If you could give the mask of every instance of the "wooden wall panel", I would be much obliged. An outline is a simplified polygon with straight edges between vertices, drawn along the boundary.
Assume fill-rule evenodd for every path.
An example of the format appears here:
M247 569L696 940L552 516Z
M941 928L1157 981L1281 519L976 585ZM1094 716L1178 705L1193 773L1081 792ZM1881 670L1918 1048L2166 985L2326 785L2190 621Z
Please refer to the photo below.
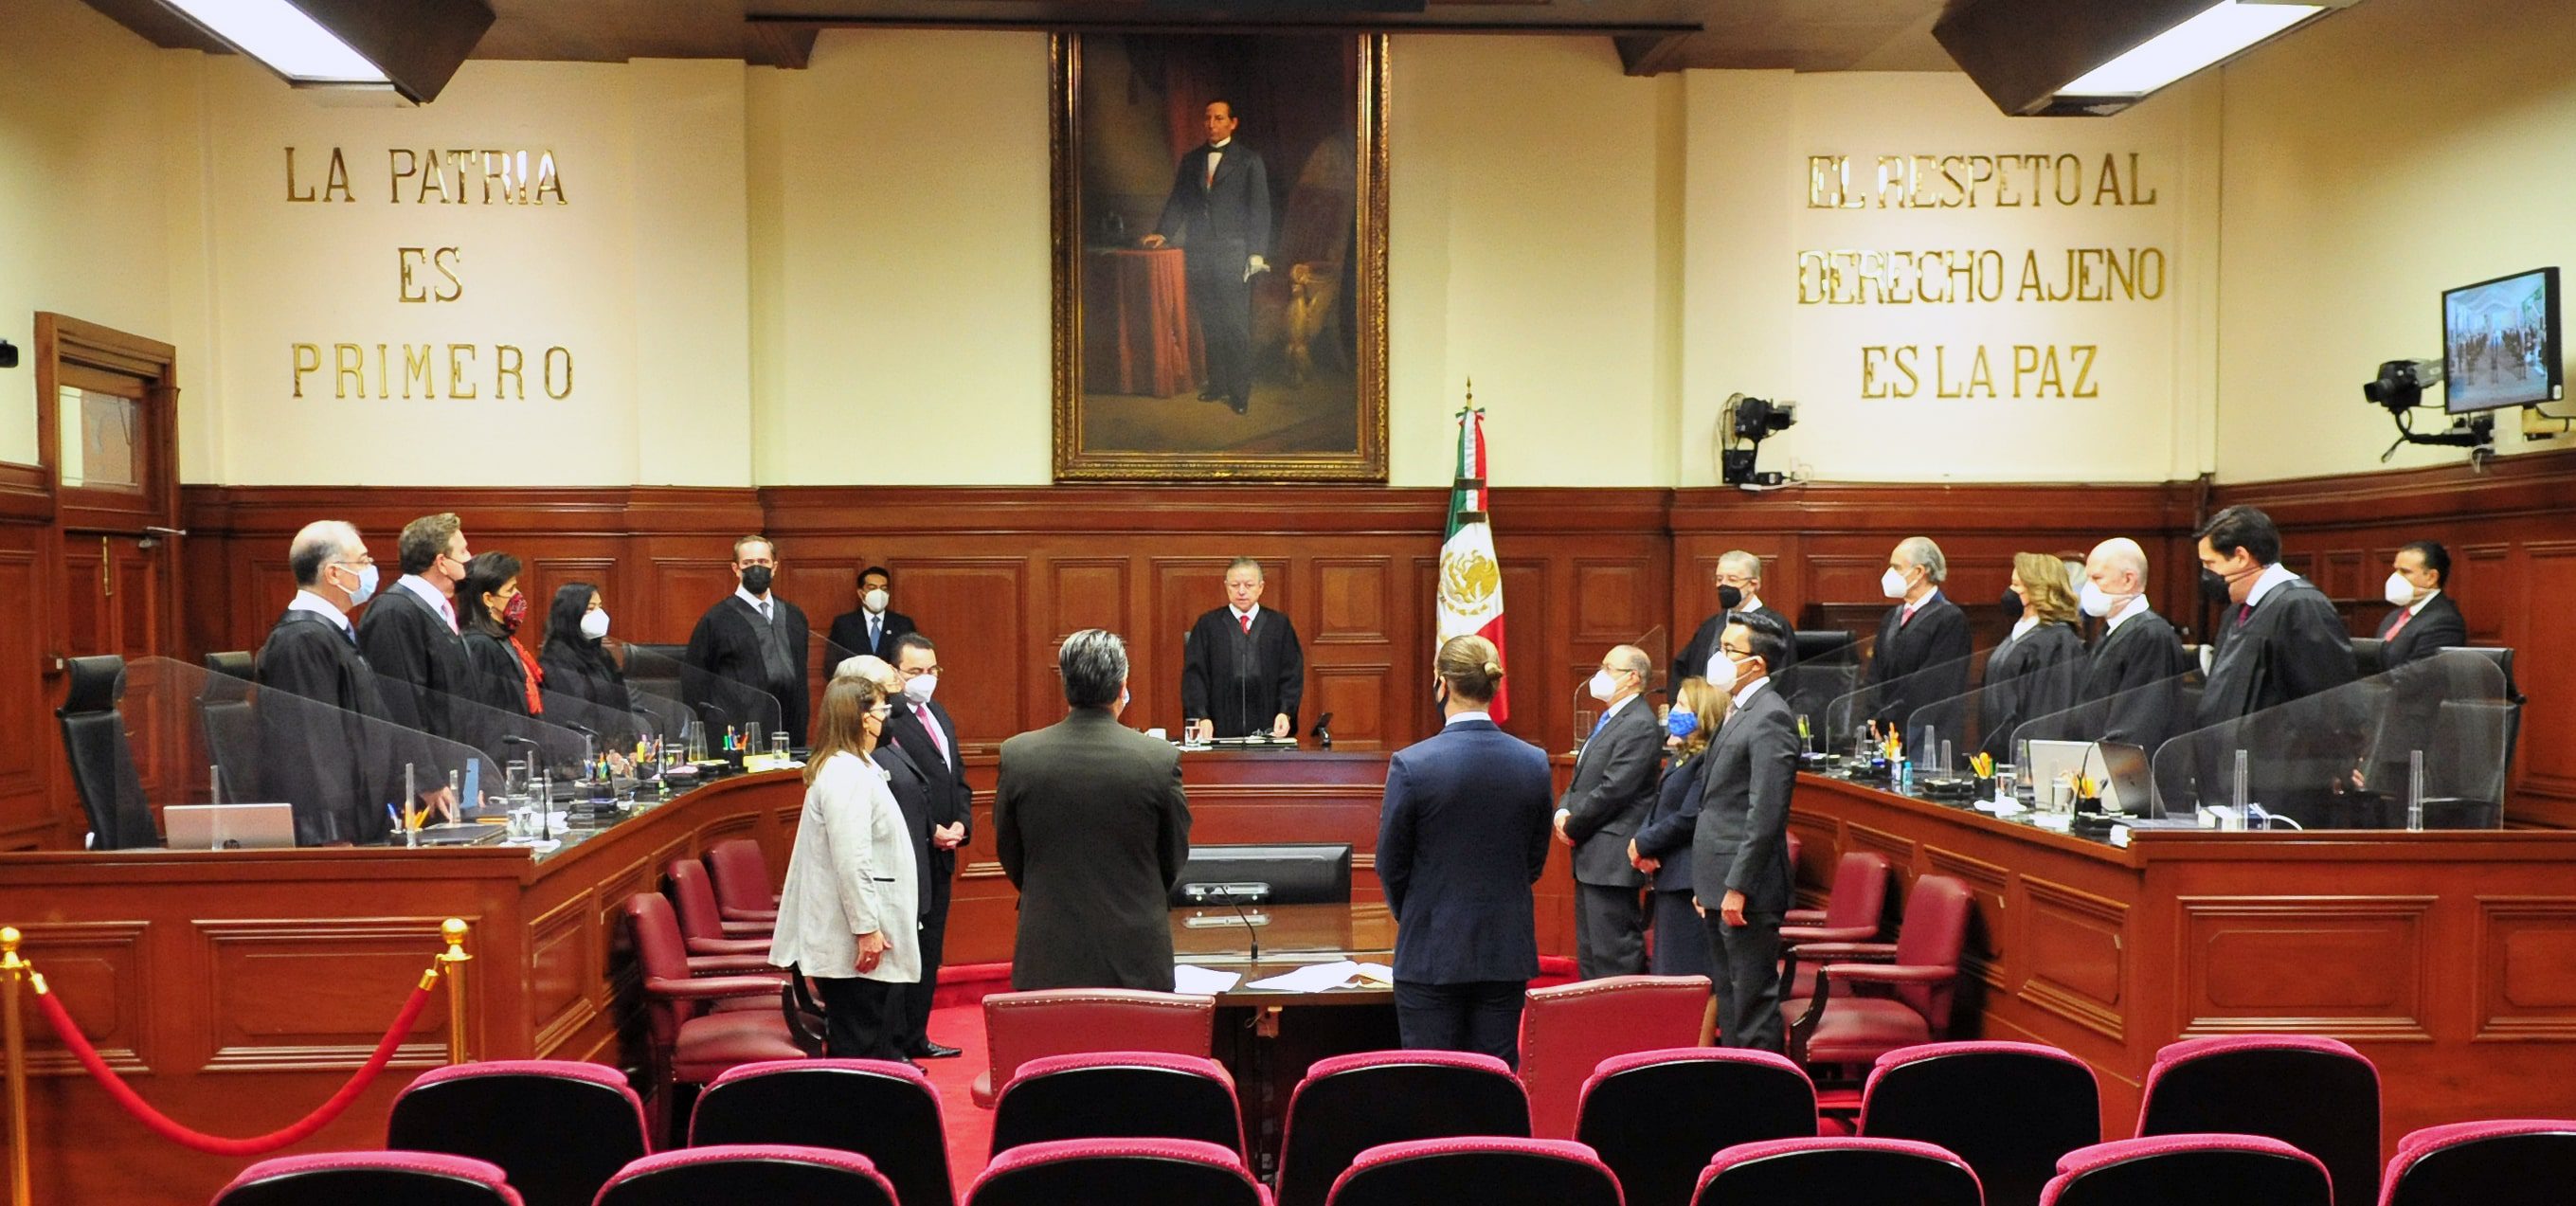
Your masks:
M0 850L36 848L76 840L86 826L74 826L77 804L64 809L58 801L56 779L65 779L61 800L67 800L69 792L58 726L51 715L61 688L52 674L44 612L49 574L44 551L51 533L42 526L0 522L0 599L16 600L22 611L0 628L0 716L0 730L13 735L0 743Z

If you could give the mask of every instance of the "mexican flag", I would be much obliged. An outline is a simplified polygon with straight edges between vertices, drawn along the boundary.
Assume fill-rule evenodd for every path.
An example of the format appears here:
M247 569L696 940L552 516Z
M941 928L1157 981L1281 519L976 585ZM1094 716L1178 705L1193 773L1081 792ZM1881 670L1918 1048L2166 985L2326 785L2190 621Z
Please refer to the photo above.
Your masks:
M1482 411L1471 405L1460 412L1455 477L1438 577L1437 643L1443 644L1460 635L1479 635L1493 643L1499 654L1504 646L1504 610L1501 575L1487 516L1486 448ZM1498 690L1489 712L1498 724L1507 717L1507 688Z

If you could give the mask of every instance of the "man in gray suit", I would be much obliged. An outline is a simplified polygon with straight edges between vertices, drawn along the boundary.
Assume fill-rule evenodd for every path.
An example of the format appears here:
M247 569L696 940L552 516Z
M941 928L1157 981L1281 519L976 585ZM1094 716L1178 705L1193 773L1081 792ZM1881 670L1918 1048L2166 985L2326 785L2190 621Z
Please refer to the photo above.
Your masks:
M998 861L1021 895L1011 983L1015 990L1104 987L1172 991L1174 962L1166 901L1187 860L1190 823L1176 748L1120 726L1117 717L1128 701L1128 658L1118 635L1092 628L1067 637L1059 657L1069 714L1056 725L1010 738L1001 746L994 814Z
M1604 705L1604 715L1579 751L1570 787L1560 800L1554 823L1559 840L1574 848L1578 971L1584 979L1644 973L1646 967L1640 892L1649 879L1627 860L1628 845L1653 806L1664 730L1652 705L1643 698L1652 663L1641 649L1623 644L1607 652L1589 685L1593 698Z
M1792 710L1768 681L1771 667L1784 657L1790 634L1769 617L1739 612L1731 617L1709 666L1709 682L1730 685L1734 706L1707 754L1702 783L1703 803L1692 842L1692 880L1709 934L1720 1035L1724 1046L1784 1050L1778 969L1781 924L1791 902L1794 872L1787 857L1787 820L1800 749Z

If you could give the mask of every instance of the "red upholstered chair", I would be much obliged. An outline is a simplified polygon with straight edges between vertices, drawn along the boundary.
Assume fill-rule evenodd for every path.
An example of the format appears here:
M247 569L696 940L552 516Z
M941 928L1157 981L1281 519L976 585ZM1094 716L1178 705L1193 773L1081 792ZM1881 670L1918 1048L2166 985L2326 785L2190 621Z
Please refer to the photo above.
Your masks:
M747 1064L724 1071L701 1092L693 1111L688 1139L692 1145L780 1144L847 1151L866 1156L894 1188L903 1206L952 1206L954 1197L940 1097L926 1074L916 1066L899 1062L850 1059L808 1059Z
M1420 1206L1427 1203L1473 1203L1477 1206L1622 1206L1620 1185L1613 1172L1582 1144L1560 1140L1496 1137L1463 1137L1394 1143L1369 1148L1333 1183L1328 1200L1334 1206Z
M693 956L722 955L767 955L773 934L775 922L740 922L723 920L705 866L695 858L671 859L666 868L671 896L689 952Z
M391 1149L446 1153L487 1161L500 1168L528 1206L588 1206L611 1175L650 1151L643 1105L619 1070L599 1064L558 1060L506 1060L436 1067L416 1078L393 1102L385 1145Z
M1234 1153L1218 1145L1178 1139L1096 1139L1037 1143L1013 1148L997 1156L976 1179L968 1193L966 1206L1159 1206L1166 1203L1193 1206L1269 1206L1270 1198Z
M387 1151L303 1155L263 1160L248 1167L214 1197L212 1206L343 1206L354 1201L386 1206L523 1206L519 1194L508 1184L503 1169L484 1161L438 1153Z
M1868 1065L1886 1051L1940 1039L1948 1034L1971 904L1967 885L1953 877L1928 875L1916 880L1896 944L1812 943L1791 949L1798 962L1820 962L1813 995L1804 1009L1792 1014L1791 1055L1808 1064ZM1840 961L1883 957L1887 962Z
M716 843L706 851L705 860L722 918L733 921L775 923L779 894L772 890L766 857L755 839L736 838Z
M775 975L695 976L668 900L658 893L639 893L629 897L624 909L641 975L647 1025L647 1064L656 1112L654 1134L667 1132L671 1092L675 1086L704 1084L732 1067L757 1061L802 1058L805 1053L792 1041L780 1006L784 983ZM768 1008L707 1012L710 1003L731 998L762 998Z
M1804 1070L1778 1053L1745 1049L1688 1047L1628 1054L1603 1061L1583 1087L1576 1141L1591 1147L1616 1174L1629 1206L1688 1206L1700 1173L1717 1152L1739 1144L1817 1135L1816 1091Z
M1022 1064L1044 1056L1109 1051L1146 1051L1207 1057L1212 1053L1214 998L1206 996L1119 989L1057 989L987 994L983 1002L989 1058L988 1069L972 1084L972 1100L989 1108Z
M1958 1156L1933 1145L1906 1141L1843 1137L1809 1137L1743 1144L1719 1152L1702 1172L1693 1197L1694 1206L1731 1206L1761 1203L1883 1203L1907 1206L1980 1206L1983 1194L1973 1171Z
M1490 1055L1444 1051L1404 1050L1359 1053L1317 1061L1293 1092L1283 1126L1277 1182L1281 1206L1323 1206L1335 1181L1368 1149L1389 1143L1471 1136L1528 1137L1530 1116L1525 1090L1506 1064Z
M2107 1143L2069 1153L2040 1197L2045 1206L2335 1206L2327 1170L2316 1158L2280 1140L2251 1135L2199 1134L2149 1137Z
M1945 1042L1902 1048L1879 1055L1865 1088L1858 1126L1861 1136L1930 1142L1962 1157L1979 1176L1987 1206L2034 1206L2062 1156L2101 1143L2099 1089L2091 1066L2057 1048L2017 1042Z
M2138 1133L2141 1137L2208 1132L2270 1136L2315 1156L2331 1174L2337 1203L2371 1203L2379 1194L2381 1111L2380 1078L2371 1062L2345 1043L2328 1038L2294 1035L2244 1035L2181 1040L2160 1049L2143 1086Z
M595 1206L701 1206L705 1203L737 1202L785 1206L826 1202L838 1206L900 1206L893 1186L865 1156L840 1150L782 1145L721 1145L683 1149L637 1160L615 1176L599 1194Z
M1178 1138L1213 1143L1241 1154L1244 1148L1240 1109L1232 1076L1212 1058L1149 1052L1104 1052L1043 1057L1023 1063L999 1095L993 1119L992 1154L1032 1143L1091 1138Z
M1851 852L1838 860L1827 908L1820 910L1792 910L1780 933L1784 948L1806 943L1875 941L1883 927L1890 866L1884 856L1869 852ZM1783 962L1782 1002L1803 1001L1812 996L1814 963Z
M2418 1130L2405 1136L2384 1177L2380 1206L2451 1206L2465 1202L2481 1206L2564 1206L2576 1181L2576 1119L2524 1119L2455 1123Z
M1528 991L1520 1038L1520 1074L1530 1099L1531 1131L1537 1138L1566 1139L1574 1136L1584 1083L1604 1059L1629 1053L1696 1045L1711 996L1708 977L1617 976Z

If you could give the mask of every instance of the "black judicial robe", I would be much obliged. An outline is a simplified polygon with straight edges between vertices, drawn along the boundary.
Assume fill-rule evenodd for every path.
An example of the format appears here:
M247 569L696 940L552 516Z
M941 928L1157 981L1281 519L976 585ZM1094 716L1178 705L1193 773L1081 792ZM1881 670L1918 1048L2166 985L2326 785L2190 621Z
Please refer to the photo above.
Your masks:
M461 726L476 730L468 742L505 764L508 759L501 740L508 733L526 731L510 725L511 718L525 719L532 716L527 702L525 667L505 638L471 630L464 636L474 677L464 697L471 703L493 710L459 717Z
M1248 636L1230 607L1219 607L1200 616L1185 640L1182 692L1184 719L1213 719L1218 738L1270 732L1276 715L1286 714L1292 735L1296 732L1303 685L1303 652L1292 625L1284 614L1265 606L1256 613Z
M253 671L261 705L255 707L259 736L260 778L265 795L292 805L297 843L304 846L343 842L366 844L382 841L392 828L385 806L401 797L400 734L393 726L373 672L348 635L322 615L291 609L277 622L257 653ZM315 701L308 706L281 699L273 707L266 702L273 693ZM421 751L414 751L414 762L427 765Z
M1982 750L2002 762L2012 762L2012 731L2029 719L2065 710L2073 704L2078 681L2086 657L2081 638L2072 624L2061 621L2042 621L2021 636L1998 646L1988 657L1983 691L1979 698Z
M1668 686L1668 694L1685 678L1705 677L1708 657L1717 649L1730 612L1720 611L1704 621L1676 656ZM1779 624L1788 644L1781 664L1768 670L1775 674L1788 668L1796 661L1795 630L1787 616L1767 606L1753 608L1751 613L1767 616Z
M2170 621L2150 610L2124 620L2096 643L2077 688L2076 701L2079 706L2100 705L2118 695L2118 701L2102 706L2098 733L2068 734L2066 738L2119 742L2139 746L2152 756L2165 741L2188 727L2180 678L2191 670L2189 660Z
M739 594L729 595L703 614L692 633L685 655L685 664L718 679L776 697L780 711L778 723L795 747L806 748L809 701L807 670L810 633L806 617L796 605L772 593L774 618L767 622ZM711 738L720 738L725 725L739 726L759 718L743 715L739 697L733 698L694 678L684 684L684 696L693 710L711 702L724 710L723 718L711 724Z
M2324 594L2304 579L2293 579L2269 590L2240 624L2236 604L2220 607L2214 626L2218 646L2195 720L2200 728L2226 723L2351 683L2357 677L2344 621ZM2350 709L2323 706L2278 725L2267 725L2255 739L2276 742L2276 748L2250 750L2249 770L2256 802L2305 824L2367 821L2362 817L2341 816L2333 797L2341 788L2339 780L2358 765L2363 721L2356 702ZM2221 749L2225 742L2212 741L2199 748L2202 803L2226 802L2232 790L2232 754Z
M1910 622L1903 619L1903 604L1889 608L1879 627L1864 685L1876 689L1870 718L1900 726L1921 706L1962 695L1968 690L1972 637L1966 613L1937 591L1919 607ZM1904 736L1909 752L1918 738L1909 732ZM1957 734L1943 734L1955 741Z
M599 729L613 747L631 746L639 729L632 718L632 703L618 667L594 641L583 637L587 649L574 649L561 640L548 643L539 653L538 664L543 673L542 688L547 695L572 699L588 706L583 713L569 718Z
M2431 657L2442 648L2467 645L2469 639L2462 613L2446 592L2433 596L2393 638L2388 632L2407 611L2403 608L2394 609L2379 625L2377 633L2383 640L2382 665L2385 670L2394 670L2409 663Z
M443 696L474 697L474 668L462 635L450 628L444 615L406 588L396 585L385 588L367 605L357 627L359 648L377 677L386 712L400 726L471 745L478 735L460 730L467 728L464 718L453 714Z

